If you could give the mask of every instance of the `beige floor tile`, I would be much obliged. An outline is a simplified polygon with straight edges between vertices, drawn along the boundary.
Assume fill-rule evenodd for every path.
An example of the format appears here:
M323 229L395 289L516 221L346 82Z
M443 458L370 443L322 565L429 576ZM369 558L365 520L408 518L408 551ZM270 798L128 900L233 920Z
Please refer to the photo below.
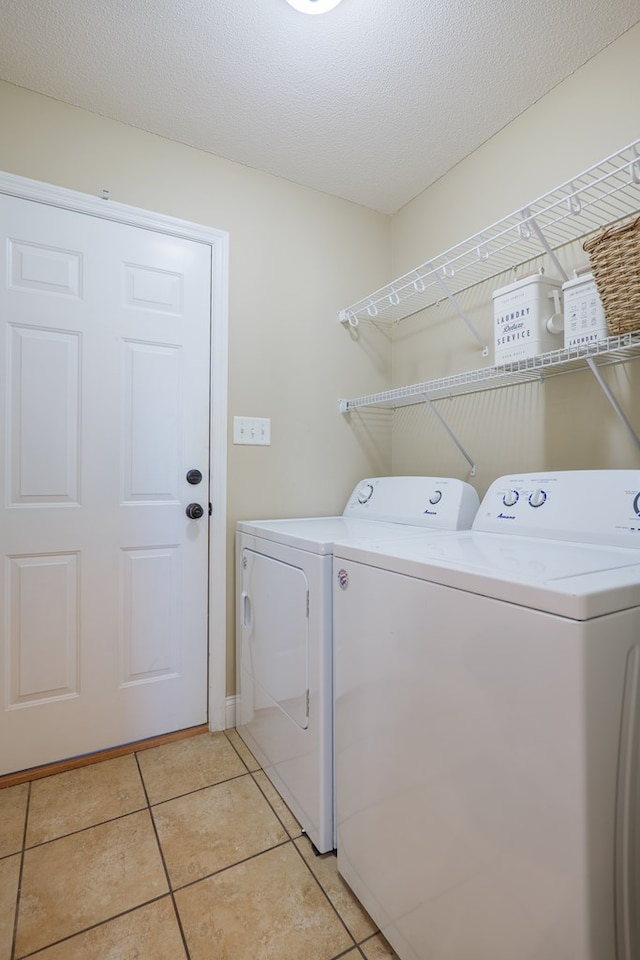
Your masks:
M260 765L235 728L230 728L225 731L227 737L239 754L250 771L255 771L260 769Z
M38 954L36 960L187 960L184 946L171 900L168 897L144 906L65 941Z
M157 844L149 811L142 811L30 849L25 852L17 933L17 958L53 943L158 897L169 891Z
M359 946L367 959L368 960L398 960L397 955L381 934L378 934Z
M202 735L143 751L137 755L151 804L158 803L246 773L246 768L223 733Z
M377 927L363 908L346 883L338 873L336 856L332 854L316 855L308 838L304 837L297 840L296 845L350 932L358 943L368 937L377 932Z
M288 836L257 787L250 775L245 775L155 806L152 811L172 885L175 888L199 879L288 840Z
M20 856L16 855L0 860L0 960L10 960L11 954L15 914L15 910L20 868Z
M291 838L299 837L302 833L301 826L270 781L263 771L257 771L253 774L256 782L277 814Z
M292 844L288 843L177 892L176 899L192 960L325 960L329 960L354 945L352 940Z
M22 784L17 786L0 789L0 858L21 851L23 840L25 819L27 806L28 784Z
M27 845L32 846L141 809L146 806L146 800L135 757L131 755L72 770L37 781L32 783L27 831Z

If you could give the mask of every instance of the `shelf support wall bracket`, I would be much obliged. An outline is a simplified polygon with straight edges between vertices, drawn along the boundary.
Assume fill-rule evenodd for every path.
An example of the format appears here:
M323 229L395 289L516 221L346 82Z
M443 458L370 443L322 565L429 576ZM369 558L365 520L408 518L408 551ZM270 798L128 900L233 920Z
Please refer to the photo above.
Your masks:
M470 465L470 469L469 473L470 477L475 477L476 473L476 467L474 462L457 438L452 429L451 429L433 403L427 395L423 395L424 402L434 414L457 448Z
M486 342L482 338L474 325L465 312L455 295L450 292L447 286L437 270L435 270L433 275L448 299L468 328L478 343L482 348L482 356L486 358L489 354L489 348Z
M569 279L566 272L560 263L543 232L529 208L524 208L521 212L524 226L530 226L533 230L544 249L561 277L565 281Z
M597 365L592 357L587 357L586 362L611 405L639 451L640 451L640 441L633 427L621 407L611 389L604 379Z

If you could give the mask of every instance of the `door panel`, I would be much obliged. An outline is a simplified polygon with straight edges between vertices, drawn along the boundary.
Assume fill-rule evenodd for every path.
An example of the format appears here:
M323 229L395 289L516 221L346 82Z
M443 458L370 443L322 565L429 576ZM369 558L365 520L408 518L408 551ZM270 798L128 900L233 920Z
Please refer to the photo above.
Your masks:
M242 566L243 574L242 593L246 600L243 613L241 658L255 685L255 712L276 705L302 729L307 729L309 721L309 654L308 583L304 570L245 548L242 554Z
M180 673L180 650L178 639L180 635L179 612L180 559L178 546L163 548L150 548L146 550L123 550L121 554L122 568L122 668L121 681L123 685L142 682L161 677L178 677Z
M0 578L0 632L4 670L3 709L0 715L0 772L18 769L205 722L207 714L208 463L209 454L211 246L30 201L0 196L0 235L6 255L0 287L0 446L5 464L0 473L0 540L5 565ZM204 518L194 522L185 517L185 505L195 498L205 507ZM188 468L199 468L205 479L195 491L185 480Z
M67 698L78 695L79 636L78 599L78 558L76 554L10 558L7 571L8 591L8 627L10 675L9 679L9 694L6 704L7 709L53 699Z
M122 346L123 358L123 434L124 486L122 496L124 502L163 500L178 502L181 460L181 424L176 414L181 408L181 388L182 356L179 348L162 346L156 344L124 342Z
M79 372L79 335L10 325L10 361L8 371L9 402L8 419L10 432L8 458L11 481L9 501L10 505L61 502L76 503L78 494ZM42 396L47 397L46 404L42 403Z

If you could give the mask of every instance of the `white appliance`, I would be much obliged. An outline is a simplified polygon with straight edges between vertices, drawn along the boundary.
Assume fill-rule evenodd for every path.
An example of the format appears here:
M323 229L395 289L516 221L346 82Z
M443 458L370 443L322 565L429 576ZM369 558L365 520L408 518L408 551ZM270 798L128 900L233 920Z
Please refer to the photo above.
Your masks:
M470 527L480 500L472 486L457 479L418 477L386 477L363 480L353 491L342 516L241 522L237 523L236 543L238 731L321 853L335 848L333 753L333 666L331 613L333 544L336 539L364 542L369 538L420 536L428 529L439 531Z
M640 470L522 474L497 480L485 495L470 532L369 546L334 545L334 636L336 663L336 756L338 869L403 960L639 960L640 947Z

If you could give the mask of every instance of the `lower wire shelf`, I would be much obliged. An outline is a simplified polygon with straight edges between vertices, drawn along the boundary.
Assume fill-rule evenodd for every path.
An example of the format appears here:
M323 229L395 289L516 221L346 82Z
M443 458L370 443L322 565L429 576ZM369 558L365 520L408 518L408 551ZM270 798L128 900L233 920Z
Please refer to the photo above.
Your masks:
M356 398L339 400L339 411L346 414L356 409L369 406L393 408L422 403L426 399L435 400L501 388L592 368L592 362L599 367L623 363L640 357L640 331L607 338L601 341L553 351L515 362L472 370L446 377L422 382Z

